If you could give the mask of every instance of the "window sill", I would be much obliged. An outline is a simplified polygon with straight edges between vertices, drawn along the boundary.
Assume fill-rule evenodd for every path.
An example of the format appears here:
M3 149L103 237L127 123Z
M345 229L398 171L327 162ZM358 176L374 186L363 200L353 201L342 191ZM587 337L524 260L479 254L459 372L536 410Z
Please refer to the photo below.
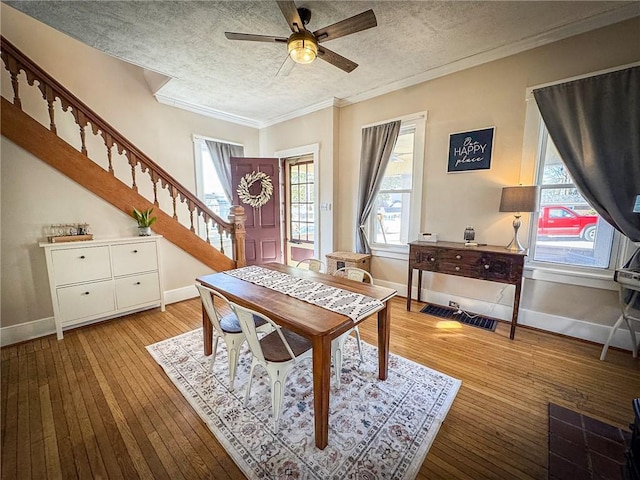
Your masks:
M607 290L618 290L618 284L613 281L613 272L609 271L598 273L594 272L574 271L566 269L538 266L540 265L527 264L524 268L524 277L528 279L539 280L578 286L582 286Z

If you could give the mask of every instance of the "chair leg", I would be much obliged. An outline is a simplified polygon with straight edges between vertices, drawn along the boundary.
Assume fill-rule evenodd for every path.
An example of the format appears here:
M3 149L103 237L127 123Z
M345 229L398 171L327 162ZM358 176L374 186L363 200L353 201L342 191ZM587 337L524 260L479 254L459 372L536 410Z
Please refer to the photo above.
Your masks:
M270 381L273 419L273 424L274 432L278 432L278 424L282 407L284 389L288 375L293 365L283 366L277 365L279 366L275 366L274 371L268 371L271 382Z
M604 361L611 341L616 331L625 319L625 315L620 315L619 319L615 323L611 330L608 338L606 342L603 347L600 358L601 361ZM631 334L635 337L635 335L634 333ZM635 344L635 338L634 339Z
M359 331L358 326L355 326L353 330L355 332L355 336L357 341L357 345L361 362L364 362L362 350L360 334Z
M632 323L629 319L625 317L625 321L629 330L631 337L633 358L636 358L638 354L638 344L636 338L635 330L633 328Z
M250 375L247 384L245 396L244 406L247 407L250 396L252 381L254 371L255 367L257 364L255 360L255 358L253 362L252 360L251 370L250 368Z
M212 353L210 357L209 366L209 373L212 373L216 355L217 353L217 349L219 337L216 335L214 335Z
M230 391L234 391L234 383L240 351L240 345L236 345L236 342L231 342L228 346L229 350L228 354L229 368L229 383Z

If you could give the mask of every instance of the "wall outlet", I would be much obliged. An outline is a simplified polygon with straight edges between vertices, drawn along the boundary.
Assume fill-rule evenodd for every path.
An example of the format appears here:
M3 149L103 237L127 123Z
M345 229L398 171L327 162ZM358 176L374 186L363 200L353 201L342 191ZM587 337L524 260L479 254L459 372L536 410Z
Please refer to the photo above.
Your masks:
M449 301L449 307L451 307L458 310L460 309L460 304L454 301Z

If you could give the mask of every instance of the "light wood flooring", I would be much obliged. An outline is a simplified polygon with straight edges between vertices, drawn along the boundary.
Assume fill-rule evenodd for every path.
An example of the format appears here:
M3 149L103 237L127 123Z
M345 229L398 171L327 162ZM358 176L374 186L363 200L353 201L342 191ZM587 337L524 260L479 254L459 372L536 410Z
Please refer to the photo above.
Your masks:
M243 478L242 473L148 353L145 346L201 326L200 301L191 300L167 306L166 313L153 310L65 332L62 342L52 336L1 349L1 479L88 478L117 479L152 478L162 479ZM462 380L461 389L417 477L424 479L547 479L547 408L550 401L625 428L632 419L631 400L640 396L640 359L633 359L630 352L610 350L606 362L599 361L600 346L519 327L514 341L508 339L508 324L500 323L495 333L440 320L417 312L421 305L415 302L411 313L406 312L404 299L393 299L392 308L391 351ZM360 326L363 340L376 344L376 321L371 318Z

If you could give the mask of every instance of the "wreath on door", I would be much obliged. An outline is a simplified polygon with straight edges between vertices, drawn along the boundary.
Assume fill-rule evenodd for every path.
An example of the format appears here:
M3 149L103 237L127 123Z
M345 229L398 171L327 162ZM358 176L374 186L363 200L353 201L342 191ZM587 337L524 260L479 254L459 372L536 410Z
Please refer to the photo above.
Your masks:
M258 208L263 206L271 199L273 192L273 186L271 178L263 172L258 172L254 171L245 175L240 179L237 191L239 198L242 202L254 208ZM261 190L257 195L252 195L249 190L252 185L257 182L260 182Z

